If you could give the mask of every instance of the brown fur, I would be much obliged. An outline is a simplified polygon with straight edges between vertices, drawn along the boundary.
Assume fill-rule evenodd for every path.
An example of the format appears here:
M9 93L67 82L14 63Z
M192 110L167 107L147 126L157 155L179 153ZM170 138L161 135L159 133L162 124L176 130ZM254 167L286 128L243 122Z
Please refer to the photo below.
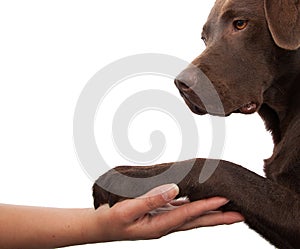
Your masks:
M144 178L160 174L172 166L179 172L182 167L193 166L187 175L179 182L180 190L180 196L187 196L192 200L216 196L224 196L232 201L224 207L224 210L234 210L243 214L248 225L280 249L300 249L300 86L300 29L299 0L247 0L243 1L231 0L217 0L203 29L203 36L207 46L205 51L191 63L196 67L190 67L183 71L175 81L181 94L192 111L198 114L205 114L209 111L205 107L214 105L213 101L209 102L209 93L201 83L203 77L199 72L203 71L210 80L220 97L226 116L234 112L240 112L247 103L255 103L259 114L265 122L266 128L272 132L274 143L274 151L272 157L265 161L265 167L266 179L238 165L222 160L213 175L205 183L199 183L199 178L205 159L196 159L196 162L188 161L143 167L119 167L108 172L99 178L94 186L94 199L95 207L108 202L112 205L125 198L108 192L99 186L110 187L116 185L126 190L138 189L142 186L131 185L130 182L119 182L117 172L130 176ZM155 181L151 184L147 185L147 189L167 182L176 182L177 176L173 175L167 179ZM235 20L248 20L247 28L238 31L233 24ZM208 102L204 105L196 91L207 92ZM215 111L208 112L214 116L219 114L217 107Z

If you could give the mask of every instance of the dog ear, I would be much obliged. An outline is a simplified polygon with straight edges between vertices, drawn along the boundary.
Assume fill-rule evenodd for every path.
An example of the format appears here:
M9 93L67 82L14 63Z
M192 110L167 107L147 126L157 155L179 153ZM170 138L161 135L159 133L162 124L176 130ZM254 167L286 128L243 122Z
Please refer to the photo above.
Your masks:
M284 49L291 50L297 50L300 46L300 15L299 11L300 7L300 0L264 0L265 14L269 29L276 44L280 47Z

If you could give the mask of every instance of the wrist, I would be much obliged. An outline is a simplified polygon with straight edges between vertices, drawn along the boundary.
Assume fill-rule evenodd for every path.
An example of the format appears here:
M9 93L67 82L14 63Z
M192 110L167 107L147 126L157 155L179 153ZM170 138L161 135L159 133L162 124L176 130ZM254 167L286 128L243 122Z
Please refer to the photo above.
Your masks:
M109 229L111 225L108 218L107 219L109 209L105 208L105 206L101 206L96 210L92 208L91 209L87 209L84 215L83 214L82 225L82 233L83 243L97 243L110 241L108 234L105 233ZM101 215L98 214L101 212Z

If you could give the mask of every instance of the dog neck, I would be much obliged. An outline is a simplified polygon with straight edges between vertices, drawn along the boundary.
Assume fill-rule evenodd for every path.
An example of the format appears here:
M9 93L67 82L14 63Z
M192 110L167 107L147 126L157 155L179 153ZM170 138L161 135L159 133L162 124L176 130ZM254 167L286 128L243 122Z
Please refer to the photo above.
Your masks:
M268 89L264 92L264 102L259 110L259 114L265 122L266 128L271 131L273 137L274 145L273 155L269 159L265 160L265 172L268 177L284 185L287 183L294 182L291 186L286 186L300 193L300 183L295 185L295 182L300 182L296 175L292 175L289 173L295 171L295 165L300 165L300 150L299 146L300 140L300 129L298 120L300 119L300 93L299 89L300 79L300 65L299 66L295 63L291 63L287 68L286 72L278 77ZM286 178L292 179L296 177L295 181L287 181ZM286 158L286 154L285 151L289 151L289 158ZM298 59L298 65L300 62L300 55Z
M293 119L298 119L300 115L300 93L299 89L300 81L300 50L296 51L292 51L285 53L285 56L279 58L280 64L284 64L286 66L280 66L277 68L284 68L284 70L280 71L271 86L265 91L263 96L264 102L259 110L259 114L265 122L266 128L271 132L275 146L280 142L289 128L289 126L293 123Z

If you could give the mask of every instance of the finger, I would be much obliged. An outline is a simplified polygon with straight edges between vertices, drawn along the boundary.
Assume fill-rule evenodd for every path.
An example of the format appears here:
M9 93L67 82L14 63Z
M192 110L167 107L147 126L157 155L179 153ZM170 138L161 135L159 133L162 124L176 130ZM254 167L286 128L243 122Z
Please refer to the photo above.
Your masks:
M214 213L209 214L202 216L201 216L187 223L182 226L178 227L175 231L183 231L201 227L213 226L222 225L227 225L235 223L244 221L244 217L240 214L236 212L224 212L226 213L220 212L216 212Z
M167 204L162 207L157 208L149 212L149 213L151 216L155 216L163 213L169 212L179 207L171 205L169 204Z
M130 221L135 220L156 209L162 207L167 204L177 196L179 192L179 187L175 184L167 184L155 188L150 191L144 195L135 199L126 201L123 204L123 208L126 213L127 219Z
M181 198L173 200L170 202L171 205L176 206L180 206L184 204L190 203L190 200L187 198Z
M212 211L226 204L228 201L227 199L220 197L213 197L215 198L206 199L189 203L179 207L176 209L167 213L154 217L151 221L151 226L149 226L149 233L151 229L152 230L158 229L161 233L166 234L169 232L174 230L174 228L182 227L185 224L195 219L209 211Z

